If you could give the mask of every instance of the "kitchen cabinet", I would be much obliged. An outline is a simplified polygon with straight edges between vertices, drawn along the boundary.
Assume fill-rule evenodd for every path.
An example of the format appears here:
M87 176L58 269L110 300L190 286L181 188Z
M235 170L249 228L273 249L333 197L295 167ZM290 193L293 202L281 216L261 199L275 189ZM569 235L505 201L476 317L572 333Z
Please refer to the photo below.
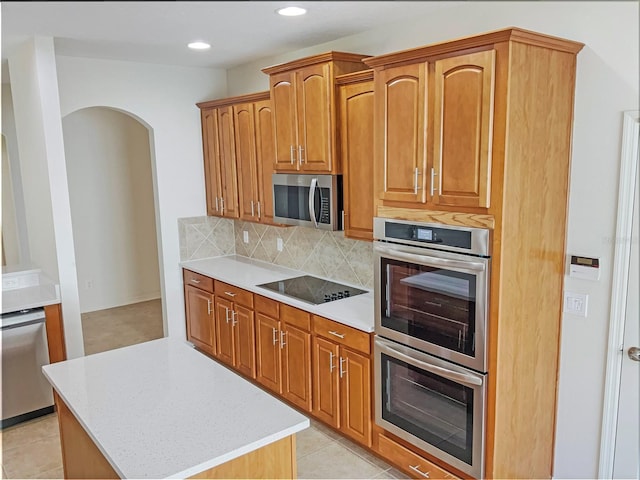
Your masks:
M371 446L371 380L370 339L368 334L318 316L314 316L313 361L313 415L367 447Z
M577 54L584 44L516 28L506 29L365 59L365 63L374 69L375 111L375 208L377 216L462 226L490 228L491 259L487 352L487 410L485 428L484 478L552 478L555 423L553 413L557 408L557 382L564 264L566 260L567 207ZM389 154L400 137L420 153L400 161ZM406 116L407 130L417 129L424 144L406 132L394 136L391 125L403 125L392 113ZM406 165L417 168L416 196L412 198ZM404 177L392 177L393 168L401 166ZM405 448L421 455L418 449L401 443ZM417 108L424 124L412 114ZM423 86L420 82L422 68L426 77Z
M252 94L205 102L197 104L201 110L204 164L205 168L205 184L207 195L207 214L232 218L239 218L247 221L272 223L273 216L271 176L273 169L274 148L272 112L268 91Z
M336 52L329 52L324 54L308 57L284 64L266 68L262 70L270 76L270 89L273 108L275 151L275 160L274 169L279 172L326 173L341 173L341 163L337 152L336 131L335 76L356 71L366 68L361 61L364 55Z
M307 411L311 411L311 351L310 314L294 308L260 296L256 296L256 308L257 324L256 331L257 381L268 388L281 395L295 405Z
M255 345L254 316L253 305L253 294L247 291L215 280L216 340L217 358L234 368L241 373L250 378L256 378Z
M194 344L199 349L211 355L216 355L216 349L214 319L214 306L213 283L212 279L184 269L184 284L187 334L187 340Z
M344 219L343 226L345 237L367 240L373 240L373 218L374 214L373 203L373 170L374 140L373 136L374 100L373 71L368 70L340 76L336 78L338 92L340 153L343 165L343 177Z

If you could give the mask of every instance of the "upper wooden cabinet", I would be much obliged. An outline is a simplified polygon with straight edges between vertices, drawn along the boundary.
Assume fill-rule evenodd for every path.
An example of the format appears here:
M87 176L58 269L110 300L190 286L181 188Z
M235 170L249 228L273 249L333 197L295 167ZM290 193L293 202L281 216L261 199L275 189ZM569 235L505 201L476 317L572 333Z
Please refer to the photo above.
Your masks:
M249 221L271 223L273 218L271 177L275 156L271 104L268 91L259 93L200 103L202 122L204 163L205 167L205 184L207 192L207 214L212 215L239 218Z
M326 53L263 69L270 77L270 89L273 106L274 131L276 159L274 167L277 172L310 172L341 173L341 166L336 144L336 112L334 86L336 76L364 69L362 59L367 56L340 52Z
M374 139L373 135L374 99L373 72L369 70L340 76L336 79L339 109L338 114L340 153L343 165L344 229L345 236L350 238L371 240L373 228L373 165Z

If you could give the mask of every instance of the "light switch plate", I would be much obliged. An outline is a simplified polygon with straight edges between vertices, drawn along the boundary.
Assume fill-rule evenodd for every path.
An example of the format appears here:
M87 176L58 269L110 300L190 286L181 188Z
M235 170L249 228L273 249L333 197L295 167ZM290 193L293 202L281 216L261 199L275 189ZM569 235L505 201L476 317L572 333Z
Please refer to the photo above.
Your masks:
M281 238L277 238L277 242L276 247L277 245L277 251L281 252L283 249L283 242Z
M588 295L586 294L582 294L571 292L564 292L564 312L583 317L587 317Z
M243 242L246 244L250 243L249 242L249 236L248 231L244 230L243 233Z

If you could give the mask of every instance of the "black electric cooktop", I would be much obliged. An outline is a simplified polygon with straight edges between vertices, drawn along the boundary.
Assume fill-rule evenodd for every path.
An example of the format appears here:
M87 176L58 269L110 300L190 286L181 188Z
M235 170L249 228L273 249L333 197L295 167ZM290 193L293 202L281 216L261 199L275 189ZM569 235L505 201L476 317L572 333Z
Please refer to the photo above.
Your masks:
M313 304L320 304L346 298L364 293L367 291L307 275L282 280L263 284L257 286L300 300Z

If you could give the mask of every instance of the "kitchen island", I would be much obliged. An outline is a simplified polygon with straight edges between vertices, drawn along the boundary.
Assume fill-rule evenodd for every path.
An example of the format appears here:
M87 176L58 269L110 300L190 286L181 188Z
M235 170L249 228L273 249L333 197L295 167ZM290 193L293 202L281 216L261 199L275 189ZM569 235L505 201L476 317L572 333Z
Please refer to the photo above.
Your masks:
M296 478L295 433L309 427L309 419L224 367L201 354L179 339L164 338L149 342L84 357L43 367L44 374L54 387L59 418L65 478L184 478L188 477L227 478Z

